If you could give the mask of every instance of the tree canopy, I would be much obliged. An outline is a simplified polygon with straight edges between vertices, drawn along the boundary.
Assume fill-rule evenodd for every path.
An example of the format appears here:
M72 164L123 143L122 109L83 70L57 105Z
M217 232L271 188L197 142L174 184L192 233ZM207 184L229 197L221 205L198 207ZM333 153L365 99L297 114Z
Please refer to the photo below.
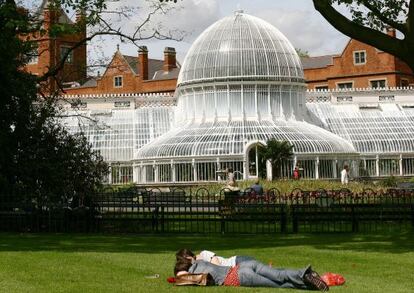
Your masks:
M414 69L414 35L414 1L405 0L313 0L315 8L325 19L339 31L352 38L358 40L397 57L407 63L414 72ZM400 33L403 38L396 38L387 34L387 29L393 29ZM346 12L338 8L343 6Z
M272 166L273 171L277 178L281 176L280 168L283 162L289 160L293 157L293 152L294 146L290 142L286 141L279 141L275 139L270 139L265 146L260 145L258 148L260 163L259 161L259 166L261 166L261 169L265 167L266 160L269 160ZM263 177L263 172L262 175Z
M2 65L0 72L0 107L1 111L0 124L0 193L20 195L27 200L35 198L46 199L50 201L60 201L62 197L83 196L92 194L99 186L109 169L98 153L92 150L85 138L80 135L71 135L58 121L58 112L54 98L38 95L37 77L22 70L33 47L33 43L26 41L20 34L31 29L30 18L11 1L0 4L0 61Z

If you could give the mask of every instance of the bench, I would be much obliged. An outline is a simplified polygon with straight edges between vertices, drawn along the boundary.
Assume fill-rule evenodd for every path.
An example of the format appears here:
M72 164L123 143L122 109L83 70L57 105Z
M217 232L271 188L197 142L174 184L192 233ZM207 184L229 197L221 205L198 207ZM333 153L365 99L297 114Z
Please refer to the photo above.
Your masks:
M176 207L187 206L191 204L191 198L187 196L184 191L177 191L175 192L149 192L146 194L142 195L143 206L152 208L155 207Z

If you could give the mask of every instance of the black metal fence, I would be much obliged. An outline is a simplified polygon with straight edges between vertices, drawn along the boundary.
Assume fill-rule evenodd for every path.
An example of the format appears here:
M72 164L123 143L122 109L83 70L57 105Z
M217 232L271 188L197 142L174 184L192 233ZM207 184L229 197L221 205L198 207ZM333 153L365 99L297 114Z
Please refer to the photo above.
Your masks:
M360 193L353 193L346 189L338 190L330 190L304 191L297 189L288 194L282 194L276 189L269 190L262 195L255 194L252 190L238 191L222 190L217 194L210 194L207 189L201 188L192 192L177 188L166 191L155 189L134 188L124 191L99 193L92 199L63 199L53 202L38 200L24 200L16 196L0 196L0 231L37 232L102 232L125 233L268 233L333 232L358 232L377 231L387 229L412 229L414 225L414 189L391 189L379 192L368 189Z

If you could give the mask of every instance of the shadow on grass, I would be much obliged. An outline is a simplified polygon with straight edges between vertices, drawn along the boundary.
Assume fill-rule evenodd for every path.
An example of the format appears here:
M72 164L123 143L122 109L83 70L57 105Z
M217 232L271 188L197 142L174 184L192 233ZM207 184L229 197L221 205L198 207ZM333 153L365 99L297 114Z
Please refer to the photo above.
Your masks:
M340 250L367 252L373 252L400 253L411 252L414 245L414 232L401 232L399 233L377 234L311 234L289 235L254 235L246 236L242 235L208 236L191 235L187 236L167 235L113 235L91 234L22 234L0 233L0 251L48 251L71 252L110 252L153 253L170 253L184 247L190 248L196 251L204 249L225 250L252 249L279 247L289 247L302 246L313 247L317 249Z

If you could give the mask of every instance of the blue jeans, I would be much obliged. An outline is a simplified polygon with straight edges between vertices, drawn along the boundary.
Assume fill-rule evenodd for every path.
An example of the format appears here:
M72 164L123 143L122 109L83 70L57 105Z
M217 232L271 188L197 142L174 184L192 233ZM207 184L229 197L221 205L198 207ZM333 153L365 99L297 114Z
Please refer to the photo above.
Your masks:
M304 273L310 268L309 267L298 270L289 270L277 268L272 268L259 262L255 260L248 260L240 263L238 274L241 286L254 287L264 287L287 288L308 289L303 280Z

